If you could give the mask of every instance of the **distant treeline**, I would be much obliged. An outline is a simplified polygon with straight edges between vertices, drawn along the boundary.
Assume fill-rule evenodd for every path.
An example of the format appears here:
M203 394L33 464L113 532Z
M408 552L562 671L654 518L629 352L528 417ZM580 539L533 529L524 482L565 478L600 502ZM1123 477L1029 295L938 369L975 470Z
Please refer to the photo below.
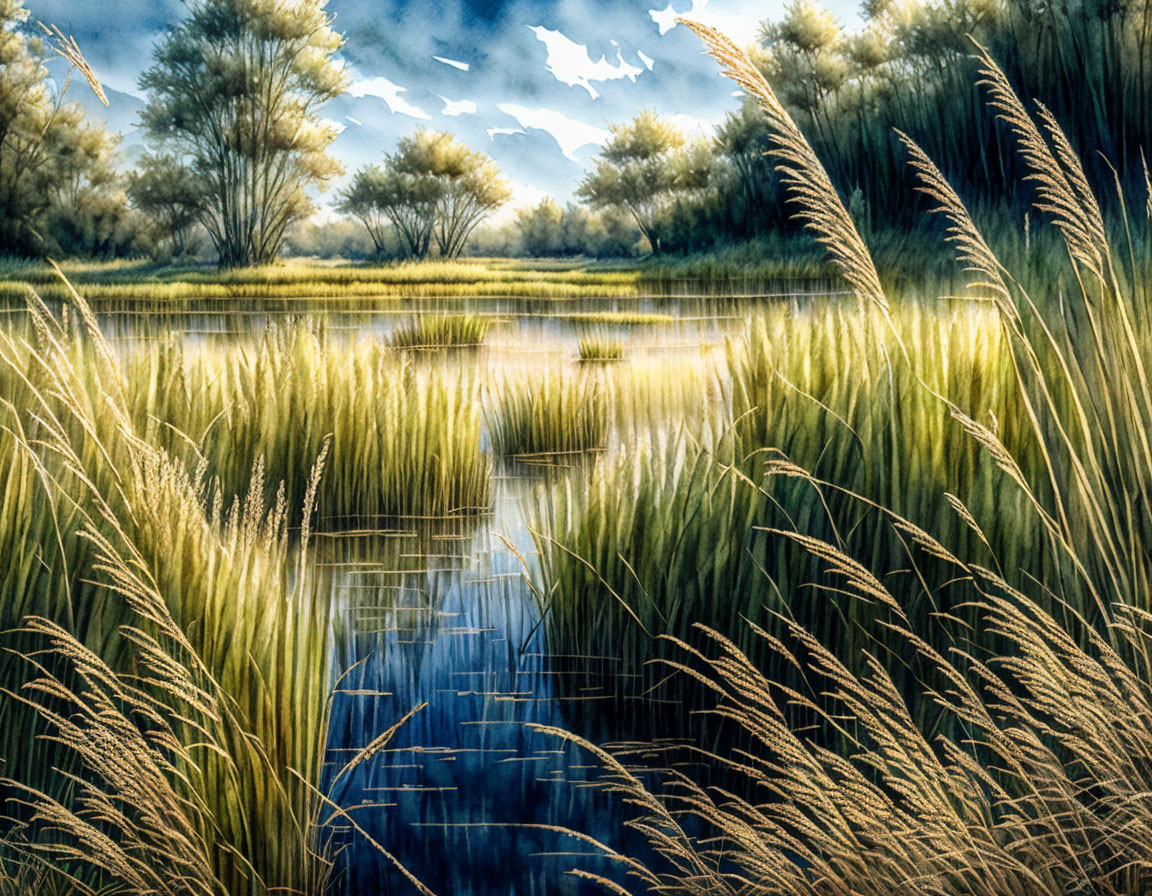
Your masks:
M562 207L553 199L545 199L536 206L518 211L513 219L499 226L482 227L474 231L463 248L463 255L485 257L563 257L620 258L644 255L649 250L638 229L626 212L616 210L594 211L574 202ZM290 257L341 258L360 261L408 258L410 254L401 237L390 228L384 230L380 243L376 243L362 222L350 217L339 217L319 223L310 221L297 224L286 236L283 253Z
M1025 102L1042 102L1066 132L1102 196L1116 196L1116 177L1132 196L1148 195L1145 160L1152 109L1152 2L1118 0L865 0L863 25L850 33L813 0L793 0L780 21L764 23L755 48L756 61L814 147L866 236L924 227L927 201L916 193L898 130L921 145L975 210L1002 221L1005 203L1022 225L1031 189L1012 153L1005 125L996 123L982 102L973 55L976 40L999 60ZM753 103L747 102L704 144L691 145L650 112L617 129L579 191L589 205L629 210L655 252L684 254L797 231L768 157L769 137L765 120ZM530 255L559 241L557 212L547 202L518 220L519 250Z
M158 44L141 84L149 99L140 124L151 145L130 173L122 170L117 137L89 121L55 86L21 0L0 0L0 255L212 257L229 266L268 262L281 254L382 258L467 254L620 256L701 252L767 238L774 243L797 232L768 157L769 134L761 113L749 102L705 140L689 141L655 109L615 127L567 207L548 199L497 226L483 224L512 194L492 160L444 133L419 130L353 177L335 202L343 217L315 226L309 189L324 187L341 170L328 151L335 134L318 113L323 102L343 92L345 76L334 59L342 40L317 0L271 11L230 0L191 0L187 17ZM811 142L867 237L923 227L925 201L915 193L897 130L918 141L979 215L1011 209L997 220L1022 220L1030 189L1009 149L1006 132L983 107L971 54L976 40L999 61L1024 99L1041 101L1065 130L1102 195L1115 195L1115 177L1134 195L1147 195L1144 156L1152 109L1152 0L865 0L863 23L850 33L813 0L793 0L779 21L763 23L754 57Z
M1152 3L1121 0L936 0L906 3L865 0L866 20L858 30L845 34L829 14L809 0L796 0L780 22L764 24L758 63L788 107L865 228L919 226L926 202L917 198L897 129L914 138L972 206L988 208L1011 202L1022 218L1031 190L1011 149L1006 126L996 123L984 104L973 54L977 41L1000 63L1025 103L1042 102L1060 124L1085 162L1100 194L1116 196L1113 166L1132 197L1147 195L1144 156L1152 111L1152 48ZM761 119L748 109L728 122L718 136L718 150L735 173L723 207L733 213L714 220L736 237L779 226L782 217L778 188L758 195L756 185L773 184L765 169L752 174L755 156L767 142ZM709 218L707 203L702 204L701 217Z

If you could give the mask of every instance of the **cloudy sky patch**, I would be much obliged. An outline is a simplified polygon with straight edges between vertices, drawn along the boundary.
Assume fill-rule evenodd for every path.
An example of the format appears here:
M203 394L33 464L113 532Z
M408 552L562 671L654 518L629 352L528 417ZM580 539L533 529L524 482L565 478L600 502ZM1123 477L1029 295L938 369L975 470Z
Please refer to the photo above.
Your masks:
M586 45L577 43L559 31L540 26L528 27L545 46L547 50L545 64L549 72L559 81L569 85L583 87L594 100L600 95L591 83L629 78L633 83L644 70L625 61L617 44L616 62L610 62L603 54L598 61L593 61Z
M522 132L531 129L541 130L551 135L565 157L577 162L577 150L587 146L599 146L610 136L607 130L574 119L561 112L545 108L530 108L511 103L502 103L497 107L500 111L516 119L520 125Z
M762 17L780 17L786 0L673 0L662 8L659 0L439 0L432 15L427 0L329 0L327 7L347 41L340 55L355 77L352 91L324 107L323 118L347 124L332 147L350 175L356 168L378 160L418 126L447 130L492 156L515 185L518 199L545 191L567 202L613 124L625 122L645 108L672 116L697 136L738 108L740 101L689 30L673 26L676 15L687 14L720 28L740 42L752 39ZM52 22L76 36L104 84L114 88L107 111L72 88L91 113L125 135L126 156L130 159L144 148L135 127L143 101L137 81L160 34L186 12L182 0L27 0L33 18ZM854 19L856 0L831 0L831 7L844 19Z

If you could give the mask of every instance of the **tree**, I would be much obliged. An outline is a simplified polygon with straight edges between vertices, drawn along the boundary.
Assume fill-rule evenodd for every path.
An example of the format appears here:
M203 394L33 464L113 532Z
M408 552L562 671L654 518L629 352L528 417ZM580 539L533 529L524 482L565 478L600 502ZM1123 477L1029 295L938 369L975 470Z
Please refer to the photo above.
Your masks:
M21 0L0 0L0 253L23 255L60 251L52 239L53 221L67 216L70 205L93 200L95 193L109 188L115 201L116 177L112 160L118 142L101 127L89 125L79 104L65 102L63 89L57 89L50 79L41 42L24 33L28 13Z
M437 206L443 187L433 178L399 170L393 163L393 156L388 156L384 165L370 165L357 172L351 184L342 194L339 209L357 218L365 225L375 246L377 257L383 256L386 250L386 234L389 224L394 227L400 243L401 254L413 258L424 258L429 251Z
M313 211L306 189L324 186L341 169L327 151L337 133L318 114L320 104L343 93L347 75L333 58L343 43L325 10L326 0L188 0L189 17L171 29L155 50L152 64L139 81L150 97L141 118L145 133L192 170L204 193L198 216L215 246L222 267L269 263L277 257L288 225Z
M542 257L560 254L564 249L563 212L555 200L549 197L530 209L522 209L517 212L516 223L523 252L530 257Z
M580 184L576 194L596 209L616 208L625 210L631 215L655 255L661 253L660 217L679 193L699 188L699 147L686 147L686 138L675 126L651 112L642 112L628 124L612 126L612 134L598 157L594 168Z
M808 119L820 130L822 138L829 139L832 128L830 113L831 100L849 77L850 69L845 56L846 44L843 32L834 15L813 0L794 0L786 6L784 18L778 23L767 25L761 31L766 54L762 62L771 83L777 86L786 105L803 111Z
M321 221L312 220L295 224L286 235L283 253L286 257L357 260L368 260L378 256L375 246L358 223L352 220L334 218Z
M49 191L50 204L47 214L48 249L70 255L108 258L126 254L133 249L139 232L138 221L131 215L125 190L125 179L118 165L119 136L111 134L101 127L82 126L58 129L50 143L50 153L54 161L54 181Z
M386 238L387 229L391 222L377 198L382 185L383 171L378 165L369 165L357 171L348 187L341 192L338 205L338 210L361 221L366 229L373 244L375 257L379 259L385 255L387 243Z
M773 160L769 155L770 135L767 118L756 104L749 100L742 105L740 111L730 114L717 130L717 150L730 164L735 177L728 205L733 215L732 228L740 237L749 238L766 230L769 222L779 224L785 216L778 192Z
M497 166L486 154L473 149L444 132L422 132L418 135L424 145L424 170L440 182L442 188L436 211L434 233L440 255L447 258L458 257L468 237L483 219L506 203L511 197L511 186L501 175Z
M141 158L138 169L129 176L128 194L133 206L150 220L161 244L170 244L172 254L177 257L185 254L189 246L189 238L201 212L203 191L202 186L189 167L171 155L146 154Z
M48 159L47 134L52 128L54 118L62 111L52 96L47 83L47 75L38 46L33 45L21 30L29 15L19 0L0 0L0 250L12 254L25 254L41 240L35 222L48 206L47 181L43 172Z
M434 239L441 257L457 257L477 225L490 213L504 204L511 196L510 186L488 156L467 146L447 133L418 129L414 134L399 140L395 151L385 156L384 164L368 166L359 170L341 197L340 209L358 218L365 224L379 252L383 251L387 224L392 224L408 257L426 257Z

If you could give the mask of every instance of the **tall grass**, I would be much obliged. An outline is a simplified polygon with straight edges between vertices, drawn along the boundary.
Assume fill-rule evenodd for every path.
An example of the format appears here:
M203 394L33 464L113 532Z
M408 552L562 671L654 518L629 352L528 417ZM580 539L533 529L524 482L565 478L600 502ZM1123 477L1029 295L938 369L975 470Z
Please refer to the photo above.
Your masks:
M624 360L624 345L620 340L612 339L609 335L601 333L590 333L581 337L578 346L578 360L582 363L602 363L620 361Z
M329 444L328 466L317 497L318 525L327 528L377 527L390 518L466 515L486 510L489 502L489 462L482 448L478 387L460 374L416 364L372 340L346 345L330 338L325 329L300 323L267 329L255 347L242 344L187 350L178 339L151 344L128 355L127 388L132 416L162 444L211 481L216 479L225 505L244 488L256 463L261 464L271 503L281 482L287 507L300 508L312 463L324 445Z
M561 370L526 371L506 375L497 386L489 423L493 447L498 454L529 461L546 462L604 449L609 429L609 410L606 390L593 378L572 376Z
M669 634L694 642L693 625L701 622L727 635L757 659L769 659L749 622L773 631L782 624L777 614L805 625L824 642L852 649L889 640L858 603L832 595L805 595L805 585L820 574L820 566L784 532L797 532L832 543L858 557L877 575L905 568L907 545L872 505L894 508L912 520L933 527L943 544L989 563L1004 556L1004 574L1018 581L1021 561L1045 555L1026 500L1009 492L1006 475L967 435L946 404L919 386L922 378L976 418L1001 421L1000 432L1033 471L1043 468L1012 384L1011 354L991 311L965 304L955 309L929 309L913 303L884 314L838 304L816 305L798 316L777 307L752 320L744 337L728 344L724 398L702 416L713 422L650 444L638 438L594 471L589 481L569 481L541 502L537 525L543 592L549 595L547 628L555 653L621 657L629 674L650 673L656 635ZM922 588L909 586L910 615L923 622L922 637L948 638L935 622L935 612L971 615L930 594L934 579L951 573L926 569ZM960 518L941 514L952 494L988 522L979 535ZM763 481L765 463L784 469L795 466L810 470L819 482ZM908 364L895 362L902 344L908 345ZM896 332L876 341L889 319Z
M793 525L779 533L812 555L822 570L816 593L846 595L896 639L845 658L837 645L789 619L776 632L754 629L765 650L801 674L786 681L774 678L723 635L707 631L703 649L681 642L673 668L699 682L718 698L717 714L743 733L752 749L711 758L745 780L747 793L707 791L679 775L676 790L657 797L624 765L601 750L614 789L638 809L637 824L667 865L625 862L652 890L686 894L749 892L750 887L790 893L1137 894L1152 886L1148 757L1152 684L1147 580L1149 560L1147 365L1152 347L1140 323L1149 317L1145 261L1135 249L1114 248L1080 164L1055 120L1040 106L1033 119L990 57L981 51L980 64L990 104L1007 124L1037 190L1037 206L1060 229L1078 286L1053 308L1038 300L999 263L959 198L925 154L908 141L921 186L940 205L961 258L995 311L1022 420L1023 447L945 397L938 400L1003 477L995 498L1020 501L1031 510L1014 520L1023 541L1040 547L1023 556L1035 573L1013 585L983 550L957 555L929 528L866 501L907 544L906 560L878 575L833 539L809 536ZM954 640L942 650L923 637L919 591L975 614L967 626L946 611L936 619ZM712 29L692 25L730 74L755 71L741 51ZM792 463L768 462L769 487L780 478L826 492L821 478ZM796 708L839 736L840 750L830 750L794 721ZM776 99L763 79L737 77L755 98L771 108ZM950 510L984 542L977 514L958 500ZM900 339L893 365L914 367L915 345ZM915 403L938 387L918 380L901 398ZM831 203L809 215L817 228L842 212ZM952 725L925 726L920 706L951 719ZM925 568L946 567L948 577L930 585ZM919 677L901 681L894 669L918 665ZM822 202L817 191L802 201Z
M396 327L389 338L389 344L396 349L420 351L434 351L453 348L478 347L484 343L489 327L489 320L475 315L432 315L424 314Z
M0 768L7 832L6 863L29 855L80 886L140 892L316 892L327 865L315 833L321 805L314 789L320 778L330 676L331 613L310 578L287 551L285 504L266 514L261 496L223 514L205 507L189 473L140 436L131 419L123 371L78 296L71 322L61 323L33 305L34 336L0 333L5 422L0 444L6 470L0 516L0 539L5 551L0 627L5 633L0 665ZM304 506L314 498L318 465Z

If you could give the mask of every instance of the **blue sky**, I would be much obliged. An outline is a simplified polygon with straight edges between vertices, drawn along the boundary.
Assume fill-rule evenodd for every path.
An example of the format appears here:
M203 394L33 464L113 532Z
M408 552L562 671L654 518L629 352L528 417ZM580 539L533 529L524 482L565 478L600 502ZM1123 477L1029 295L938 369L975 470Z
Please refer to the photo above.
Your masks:
M759 21L780 16L785 0L548 0L445 0L441 3L398 0L330 0L328 8L347 40L341 56L353 79L349 94L327 105L323 113L342 130L332 150L349 170L376 159L419 125L447 130L491 155L514 184L517 203L530 203L546 193L568 199L611 124L626 120L644 108L674 117L689 134L703 135L739 105L731 85L701 53L698 40L672 20L683 13L720 28L741 43L754 39ZM93 109L124 135L129 155L141 142L133 127L141 102L136 78L148 64L155 37L183 14L181 0L26 0L33 17L56 24L76 37L111 94L109 110ZM826 4L848 24L856 18L854 1L834 0Z

